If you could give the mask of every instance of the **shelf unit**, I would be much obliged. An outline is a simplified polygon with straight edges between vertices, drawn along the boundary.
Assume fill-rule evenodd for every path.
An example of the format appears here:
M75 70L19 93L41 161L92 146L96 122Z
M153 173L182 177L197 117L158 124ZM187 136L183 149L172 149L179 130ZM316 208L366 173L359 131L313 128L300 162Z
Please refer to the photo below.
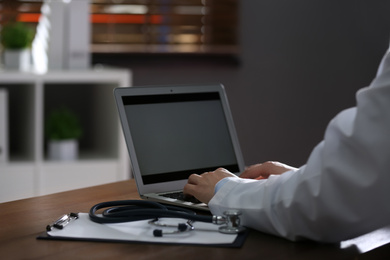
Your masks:
M0 88L6 89L8 93L8 134L9 160L5 162L0 162L0 202L13 200L42 195L123 180L130 178L130 170L128 156L119 120L113 95L113 89L117 87L131 87L132 77L131 71L124 69L112 69L97 69L81 71L51 71L44 74L39 74L31 72L0 71ZM79 142L79 159L75 161L48 161L47 156L47 144L44 131L44 122L51 110L63 106L68 107L79 115L85 132Z

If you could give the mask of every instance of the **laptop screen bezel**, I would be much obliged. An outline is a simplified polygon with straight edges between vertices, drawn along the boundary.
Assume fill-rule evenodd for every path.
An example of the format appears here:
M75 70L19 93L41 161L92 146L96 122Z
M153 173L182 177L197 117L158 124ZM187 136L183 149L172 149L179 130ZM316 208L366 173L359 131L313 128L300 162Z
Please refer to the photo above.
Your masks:
M134 144L125 109L125 105L123 101L127 97L161 95L161 96L183 94L218 93L223 110L225 115L225 119L229 130L238 168L234 173L238 175L244 168L244 163L238 139L226 94L222 84L213 84L209 85L194 85L152 86L133 87L123 88L117 88L114 90L114 94L123 131L130 158L132 173L136 182L138 190L141 196L148 193L163 192L181 190L187 182L187 179L169 181L158 183L144 183L137 157Z

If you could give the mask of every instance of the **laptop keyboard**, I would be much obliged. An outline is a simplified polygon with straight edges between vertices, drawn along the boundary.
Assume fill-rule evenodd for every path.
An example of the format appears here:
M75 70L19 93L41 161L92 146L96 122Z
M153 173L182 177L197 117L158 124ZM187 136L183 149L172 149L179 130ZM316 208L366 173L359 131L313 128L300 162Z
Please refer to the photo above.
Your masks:
M186 195L185 196L183 192L172 192L174 193L159 194L162 196L166 197L183 201L190 202L196 204L198 204L203 203L194 197Z

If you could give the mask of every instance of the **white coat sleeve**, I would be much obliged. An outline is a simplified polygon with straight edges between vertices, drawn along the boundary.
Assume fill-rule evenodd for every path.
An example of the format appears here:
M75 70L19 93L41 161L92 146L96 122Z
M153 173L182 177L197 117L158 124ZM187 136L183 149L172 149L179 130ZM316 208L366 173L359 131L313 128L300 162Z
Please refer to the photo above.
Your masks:
M227 209L240 209L242 213L242 222L245 226L292 240L309 239L322 242L337 242L358 236L390 224L390 58L389 51L383 59L377 76L368 88L361 89L356 95L357 103L356 107L343 111L334 118L327 127L323 141L314 148L305 166L295 171L290 171L278 176L272 176L267 180L251 180L236 178L230 178L214 196L208 205L213 214L220 215Z

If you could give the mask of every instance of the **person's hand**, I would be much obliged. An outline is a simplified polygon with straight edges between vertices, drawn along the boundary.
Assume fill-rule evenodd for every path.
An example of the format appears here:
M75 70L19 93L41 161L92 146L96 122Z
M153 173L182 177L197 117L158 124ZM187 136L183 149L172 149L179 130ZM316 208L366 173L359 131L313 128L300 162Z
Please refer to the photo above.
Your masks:
M183 190L184 194L190 195L205 203L208 203L214 195L215 185L222 179L228 177L237 177L235 174L231 173L227 170L222 168L220 168L213 172L207 172L200 175L196 174L191 174L186 185L185 185Z
M275 162L269 161L261 164L256 164L249 167L240 175L240 178L255 179L259 180L262 179L266 179L271 175L279 175L285 172L292 170L296 170L298 169L279 162Z

